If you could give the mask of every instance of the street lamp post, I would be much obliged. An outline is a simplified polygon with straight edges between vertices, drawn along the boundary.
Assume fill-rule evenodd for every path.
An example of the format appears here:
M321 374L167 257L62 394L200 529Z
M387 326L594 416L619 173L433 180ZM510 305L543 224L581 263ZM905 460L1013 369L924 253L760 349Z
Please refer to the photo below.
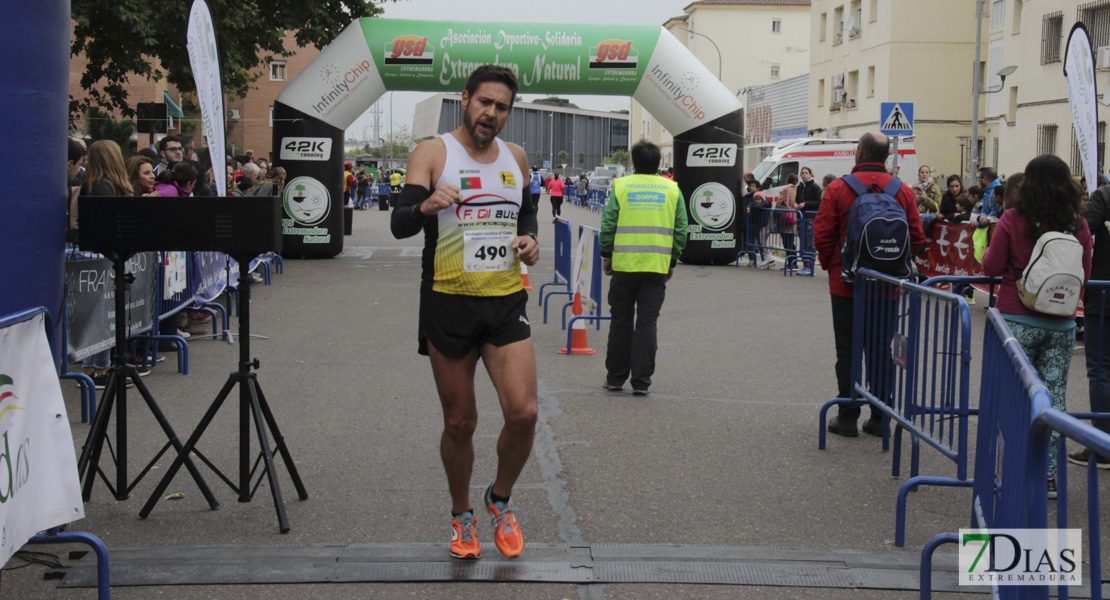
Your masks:
M553 111L549 113L549 120L550 124L549 131L549 159L551 167L552 172L554 172L553 147L553 119L554 115Z
M718 55L718 66L717 75L719 81L722 76L722 55L718 47L712 39L704 34L700 33L684 27L675 26L676 29L680 29L694 35L703 37L709 41L716 51Z
M975 54L973 69L973 94L972 127L970 144L969 177L976 177L978 170L978 129L981 73L980 69L981 47L981 26L983 14L984 0L976 0L976 31Z

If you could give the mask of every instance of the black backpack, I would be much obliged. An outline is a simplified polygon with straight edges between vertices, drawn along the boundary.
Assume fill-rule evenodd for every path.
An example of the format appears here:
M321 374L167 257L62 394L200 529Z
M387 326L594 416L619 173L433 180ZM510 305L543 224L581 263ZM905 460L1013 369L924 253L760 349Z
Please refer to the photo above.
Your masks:
M912 272L912 256L909 229L905 210L895 198L903 183L895 176L884 189L873 183L869 188L853 175L846 175L842 179L858 196L849 211L844 240L840 252L842 281L853 282L858 270L864 268L900 278L908 278Z

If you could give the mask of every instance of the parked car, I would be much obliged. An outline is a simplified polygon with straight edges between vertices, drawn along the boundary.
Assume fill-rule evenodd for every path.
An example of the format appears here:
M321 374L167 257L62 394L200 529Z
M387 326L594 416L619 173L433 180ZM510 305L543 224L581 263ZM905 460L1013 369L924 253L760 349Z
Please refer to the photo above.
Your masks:
M589 180L591 188L600 189L605 191L606 197L608 197L611 192L614 178L607 176L601 176Z

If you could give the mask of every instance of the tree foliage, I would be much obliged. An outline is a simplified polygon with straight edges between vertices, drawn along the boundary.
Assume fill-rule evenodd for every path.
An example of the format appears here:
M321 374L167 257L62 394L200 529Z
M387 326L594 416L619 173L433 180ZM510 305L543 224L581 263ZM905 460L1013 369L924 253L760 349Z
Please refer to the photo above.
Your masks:
M129 119L119 121L111 115L95 107L90 109L85 113L86 133L90 141L108 140L115 141L120 147L125 158L132 154L131 147L131 136L135 131L135 122Z
M585 162L586 155L585 151L584 151L579 150L577 154L577 162L580 164L584 164Z
M412 133L407 125L402 125L395 128L389 139L383 139L384 144L368 144L356 151L346 152L347 157L359 154L368 154L374 157L390 159L392 145L392 159L406 159L419 142Z
M623 150L618 150L607 156L602 159L602 165L616 164L625 165L626 167L630 166L630 152Z
M153 2L146 0L73 0L71 10L74 27L71 51L74 56L84 53L88 60L88 68L81 76L81 86L88 91L87 99L70 101L70 113L73 117L94 106L132 116L135 110L128 100L126 86L128 79L165 80L183 92L195 92L186 44L186 32L191 2L180 0ZM243 97L261 72L258 67L271 57L290 55L281 43L287 29L294 31L298 46L326 47L355 18L380 14L383 9L364 0L269 0L207 0L215 26L224 94L231 97Z

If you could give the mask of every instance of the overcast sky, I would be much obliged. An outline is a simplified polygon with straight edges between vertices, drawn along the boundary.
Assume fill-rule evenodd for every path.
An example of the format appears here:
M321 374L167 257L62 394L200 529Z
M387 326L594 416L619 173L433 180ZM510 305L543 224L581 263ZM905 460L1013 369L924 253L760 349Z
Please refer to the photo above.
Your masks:
M386 10L382 17L400 19L420 19L455 21L600 24L662 25L669 18L683 14L683 9L695 0L560 0L556 2L533 0L480 0L469 2L462 0L397 0L376 3ZM387 137L389 130L390 95L392 95L393 127L405 125L411 129L415 105L434 94L423 92L398 92L386 93L379 101L381 137ZM629 97L613 96L564 96L583 108L606 111L630 108ZM373 122L371 111L367 111L347 129L347 138L373 137L370 128ZM528 101L542 97L534 94L522 94L523 98Z

